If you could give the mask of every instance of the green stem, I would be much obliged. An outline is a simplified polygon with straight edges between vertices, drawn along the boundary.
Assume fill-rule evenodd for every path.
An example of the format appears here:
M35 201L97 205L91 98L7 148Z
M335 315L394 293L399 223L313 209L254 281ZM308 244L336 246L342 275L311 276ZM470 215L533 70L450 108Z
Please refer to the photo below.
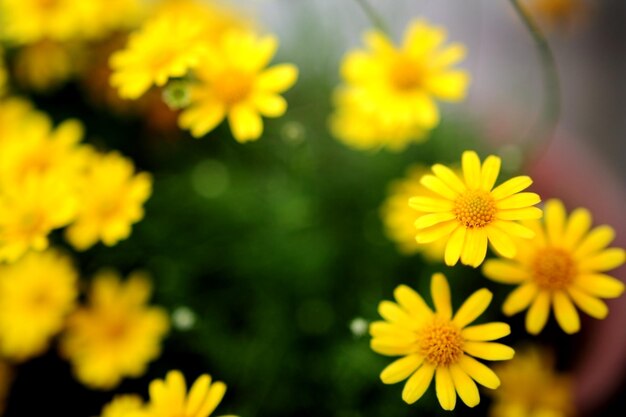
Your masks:
M547 139L543 144L540 154L542 154L549 146L554 134L560 116L561 108L561 101L560 82L555 60L554 56L545 36L531 17L520 4L518 0L510 0L511 4L530 33L535 43L542 62L545 89L544 94L545 98L543 115L536 129L530 132L538 135L538 138L545 138Z
M384 21L374 8L373 9L367 0L355 0L359 5L370 21L374 26L384 33L389 34L388 29Z

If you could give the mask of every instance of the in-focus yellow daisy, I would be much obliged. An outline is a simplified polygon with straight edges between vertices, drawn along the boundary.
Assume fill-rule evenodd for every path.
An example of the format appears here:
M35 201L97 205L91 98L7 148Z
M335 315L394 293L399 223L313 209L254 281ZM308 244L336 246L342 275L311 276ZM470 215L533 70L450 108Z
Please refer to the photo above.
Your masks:
M572 382L569 376L555 371L553 356L537 348L527 348L516 352L515 359L493 367L500 377L501 385L498 390L489 392L494 400L489 412L489 417L535 417L539 416L552 417L571 417L575 415L575 409L573 401Z
M226 391L226 385L220 381L213 382L210 376L206 374L201 375L193 384L188 393L184 376L179 370L169 371L164 380L159 379L152 381L149 387L150 399L147 416L152 417L208 417L217 407L221 401Z
M435 99L450 101L460 101L465 97L469 81L467 72L453 68L466 54L464 46L456 43L444 46L446 35L444 28L430 26L425 20L415 20L407 27L402 45L398 48L382 32L375 30L367 32L364 37L365 49L358 49L349 53L342 62L341 73L344 84L339 87L336 97L337 110L330 120L334 135L350 145L365 148L390 144L394 149L401 149L411 142L424 140L424 133L439 124L440 116ZM373 125L381 136L375 140L364 130L349 129L349 124Z
M520 192L532 184L531 178L527 176L515 177L494 188L500 170L501 162L499 157L491 155L482 164L477 154L473 151L465 151L462 156L462 180L450 168L436 163L432 168L433 175L422 176L421 185L438 195L434 197L421 194L412 198L409 203L413 208L426 214L419 216L414 225L418 230L416 238L419 243L428 243L443 239L447 241L444 258L447 265L454 266L460 259L463 264L478 267L485 259L488 241L497 253L504 257L510 258L516 254L516 246L511 236L529 239L534 236L534 231L517 223L518 220L540 218L542 214L541 209L532 206L540 202L540 198L536 193Z
M415 237L417 231L414 225L416 218L422 214L409 206L409 199L416 195L421 194L437 196L420 184L420 178L427 173L427 168L420 165L414 165L409 169L406 177L391 183L388 195L380 210L386 233L389 238L396 243L399 251L404 254L409 255L421 252L428 259L434 261L442 261L446 243L442 240L428 244L418 244Z
M140 396L132 394L127 395L118 395L109 403L104 406L99 417L147 417L144 403Z
M384 369L380 376L384 384L392 384L408 379L402 393L403 400L409 404L416 402L425 392L434 377L437 397L444 410L451 410L455 408L457 394L466 405L473 407L479 403L479 391L474 381L488 388L495 389L501 384L494 372L474 358L497 360L509 360L515 355L510 347L492 341L508 335L511 331L507 323L494 322L466 327L485 311L492 299L492 294L486 289L480 289L470 296L453 317L448 281L443 274L434 274L431 283L431 290L435 311L429 308L420 295L407 286L401 285L393 292L396 302L384 301L380 303L378 311L385 320L372 323L370 327L371 347L375 352L390 356L403 356Z
M0 265L0 353L3 357L21 361L43 353L47 348L52 337L61 331L67 314L73 309L77 292L77 283L78 275L72 263L71 259L53 250L39 253L33 252L27 254L14 264Z
M144 172L135 174L133 163L116 152L102 154L91 151L89 158L89 162L84 174L79 193L80 204L75 221L66 230L66 236L69 242L78 250L85 250L92 246L100 240L107 246L113 246L121 240L125 239L131 234L132 226L143 218L144 214L143 205L151 194L152 186L152 178L149 174Z
M162 340L169 328L168 316L162 308L146 306L151 290L150 282L141 274L132 274L126 282L121 282L117 274L109 271L101 273L95 277L88 295L89 305L80 308L69 317L66 329L61 338L61 352L71 362L76 378L88 387L96 389L112 389L125 377L138 377L144 373L148 363L160 354Z
M261 136L263 129L262 117L280 117L286 112L287 101L280 95L295 83L298 73L297 68L290 64L281 64L266 68L273 57L278 46L278 40L270 35L259 37L250 32L234 30L227 33L222 37L214 50L206 56L195 72L199 82L191 87L191 105L180 115L179 122L180 126L190 130L193 136L200 137L212 130L227 117L233 137L240 142L255 140Z
M489 278L497 282L520 285L507 298L503 306L504 313L511 316L528 308L525 327L530 334L538 334L545 326L552 305L558 324L567 333L574 333L580 330L580 320L574 305L594 318L603 319L608 315L608 308L601 298L616 298L623 293L625 284L605 273L622 265L625 260L625 251L620 248L607 248L614 238L614 229L605 225L590 230L593 218L587 209L577 208L568 216L561 200L552 199L546 203L544 221L529 221L524 224L535 232L535 238L522 244L513 260L490 260L484 264L483 272Z

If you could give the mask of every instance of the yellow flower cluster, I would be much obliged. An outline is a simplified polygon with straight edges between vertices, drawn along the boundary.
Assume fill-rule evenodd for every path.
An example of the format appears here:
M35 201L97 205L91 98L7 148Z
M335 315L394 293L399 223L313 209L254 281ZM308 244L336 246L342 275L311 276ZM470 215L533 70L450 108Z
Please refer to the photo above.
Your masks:
M412 21L407 29L401 47L396 47L385 34L377 30L367 32L364 37L367 50L358 49L349 53L344 59L341 69L343 83L335 92L334 100L336 109L330 120L331 130L338 139L355 149L375 149L383 147L393 150L403 150L409 143L423 141L430 130L439 125L440 115L435 99L450 101L460 101L465 97L470 78L465 71L451 68L465 57L465 48L460 44L443 45L446 35L444 28L432 26L423 20Z
M120 96L130 99L137 99L148 91L152 86L165 87L165 95L177 96L177 92L171 93L167 88L180 89L181 98L169 98L173 107L185 109L179 117L179 126L190 130L193 136L202 137L227 118L234 138L240 142L256 140L263 134L263 123L261 117L279 117L285 113L287 104L280 94L290 88L296 81L297 69L294 65L284 64L266 68L277 51L278 40L272 35L260 36L254 32L247 22L234 18L232 14L213 5L192 0L168 2L154 13L139 29L131 34L126 48L114 54L110 61L112 69L111 84L118 89ZM183 79L175 84L166 85L173 79Z
M152 381L149 387L150 401L144 405L140 397L133 395L125 395L116 397L104 407L100 417L207 417L212 414L221 401L226 391L226 385L220 381L212 381L211 377L207 374L200 375L192 385L188 393L184 376L180 371L174 370L167 373L166 378Z
M121 282L117 273L106 271L97 275L94 279L88 297L89 304L74 311L68 319L65 331L61 339L61 353L72 363L74 372L78 380L89 387L99 389L109 389L115 387L125 377L137 377L143 374L148 363L160 355L160 342L169 329L169 321L165 312L161 308L145 306L152 290L150 283L143 275L137 274L131 275L126 282Z
M51 231L72 224L68 231L68 239L76 248L83 250L101 240L108 245L113 245L130 234L131 225L143 217L142 206L151 193L151 177L144 173L135 175L133 164L116 153L100 154L88 146L80 143L83 133L82 125L78 121L68 120L54 128L50 119L46 115L32 109L28 103L18 99L7 99L0 102L0 225L0 261L14 262L30 249L41 251L48 247L48 236Z

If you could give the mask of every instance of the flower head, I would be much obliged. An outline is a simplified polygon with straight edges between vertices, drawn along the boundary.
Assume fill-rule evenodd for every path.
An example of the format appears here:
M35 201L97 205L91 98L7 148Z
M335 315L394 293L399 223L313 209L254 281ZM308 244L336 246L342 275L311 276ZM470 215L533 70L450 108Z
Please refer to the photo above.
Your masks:
M53 250L39 253L31 251L14 264L0 266L0 355L16 360L24 360L42 353L47 348L51 338L61 331L67 314L73 309L77 292L77 283L78 275L70 259Z
M534 347L517 351L516 357L511 361L493 366L500 378L502 384L498 389L489 393L495 399L489 413L489 417L508 417L512 416L521 417L543 416L570 417L574 415L573 394L571 380L568 375L557 373L554 368L554 357L547 352Z
M174 370L169 372L163 380L159 379L152 381L149 388L150 394L150 401L147 407L149 417L208 417L217 407L221 401L226 391L226 385L220 381L213 382L210 376L206 374L201 375L193 384L188 393L184 376L180 371Z
M622 265L625 260L625 251L620 248L607 248L614 237L614 230L608 226L601 226L591 229L592 217L588 210L581 208L576 209L568 216L561 201L549 200L545 207L544 221L529 221L524 224L535 232L535 237L519 246L519 251L512 260L490 260L485 263L483 271L488 278L498 282L520 285L508 297L503 305L504 314L512 315L527 309L526 328L529 333L537 334L544 328L552 305L558 324L566 333L576 333L580 328L580 319L574 305L594 318L603 319L608 315L608 308L601 298L616 298L624 292L624 283L604 273Z
M421 19L412 22L406 31L402 45L398 48L381 32L376 30L366 33L364 39L367 49L351 51L343 61L341 73L344 84L338 88L335 99L337 110L331 118L331 128L337 137L351 146L364 149L385 146L401 151L410 142L424 140L424 133L438 125L440 117L434 98L449 101L460 101L465 97L469 79L467 72L451 68L465 57L465 49L461 44L442 45L446 37L444 29L431 26ZM359 129L360 125L373 126L373 132L367 129Z
M266 68L276 52L279 43L275 37L269 35L258 38L253 32L234 30L223 35L214 49L206 55L195 71L198 83L191 87L191 105L180 114L179 123L182 128L190 129L193 136L200 137L212 130L226 117L233 135L237 141L242 142L259 139L263 130L263 123L261 117L279 117L285 113L287 104L281 94L293 85L297 78L297 68L290 64L282 64Z
M87 386L99 389L109 389L114 387L125 377L137 377L144 374L148 362L159 356L161 340L167 332L169 325L166 313L160 308L146 306L151 290L150 282L141 274L132 274L126 282L121 282L118 276L111 272L103 272L95 277L89 294L89 305L80 308L69 317L66 330L62 336L61 349L64 356L71 362L76 377Z
M532 184L532 180L526 176L515 177L494 188L500 170L501 160L495 156L488 156L482 165L477 154L472 151L465 151L462 157L463 179L459 178L451 169L438 163L432 167L433 175L422 176L421 184L438 196L433 197L422 194L412 198L409 203L413 208L426 214L417 218L415 226L418 230L416 238L419 243L428 243L447 238L444 260L448 266L455 265L460 259L463 264L478 267L485 259L488 241L497 253L504 257L510 258L516 254L516 245L510 235L522 238L530 238L535 234L532 230L515 222L518 220L541 217L542 213L540 209L533 206L541 201L536 193L520 192Z
M430 284L435 311L430 309L419 294L403 284L393 292L397 302L383 301L379 306L379 312L385 320L372 323L370 327L372 349L378 353L390 356L403 356L384 369L380 376L383 383L392 384L408 378L402 393L403 400L410 404L418 400L426 390L434 376L437 396L442 407L447 410L454 410L457 394L466 405L473 407L479 403L479 394L475 381L488 388L495 389L501 384L495 373L473 357L489 360L507 360L513 357L514 351L506 345L490 342L510 334L508 324L495 322L466 327L485 311L493 295L486 289L479 290L470 296L453 317L448 282L443 274L434 274Z
M387 236L396 243L400 252L408 255L421 252L430 260L439 261L443 259L445 244L442 240L428 244L418 244L415 238L416 230L413 222L421 214L409 206L409 198L419 194L437 196L420 184L420 179L428 171L424 166L414 165L409 169L406 177L391 183L388 195L380 210Z
M116 152L101 154L91 150L89 154L89 164L85 171L79 191L80 204L76 219L66 230L67 239L77 249L84 250L92 246L100 240L110 247L119 241L128 237L131 232L131 226L142 219L144 214L143 205L150 195L152 187L152 177L146 173L134 174L134 167L131 161Z

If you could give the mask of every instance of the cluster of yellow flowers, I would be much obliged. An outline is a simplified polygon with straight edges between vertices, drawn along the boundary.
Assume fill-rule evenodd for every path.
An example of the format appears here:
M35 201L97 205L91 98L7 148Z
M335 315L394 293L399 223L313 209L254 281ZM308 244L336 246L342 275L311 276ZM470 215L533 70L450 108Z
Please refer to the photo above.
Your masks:
M85 144L80 143L83 135L83 126L77 120L68 120L55 127L48 116L33 109L30 104L20 99L8 98L0 101L0 119L2 123L0 139L0 260L13 262L30 250L41 251L48 247L48 236L53 230L67 226L66 233L69 242L79 250L88 249L100 240L110 247L131 234L131 225L143 217L143 205L151 193L151 176L145 173L135 174L132 162L115 152L104 154Z
M164 97L172 107L183 109L179 118L179 126L190 130L193 136L202 137L227 118L235 140L243 142L259 139L263 131L262 117L279 117L285 113L287 106L285 99L280 95L295 83L298 72L296 67L290 64L281 64L266 68L275 55L278 44L277 38L271 35L260 35L254 31L250 24L209 3L203 3L193 0L167 1L135 31L130 36L126 48L115 53L110 60L113 71L111 82L119 91L120 96L129 99L136 99L144 94L153 86L164 87Z

